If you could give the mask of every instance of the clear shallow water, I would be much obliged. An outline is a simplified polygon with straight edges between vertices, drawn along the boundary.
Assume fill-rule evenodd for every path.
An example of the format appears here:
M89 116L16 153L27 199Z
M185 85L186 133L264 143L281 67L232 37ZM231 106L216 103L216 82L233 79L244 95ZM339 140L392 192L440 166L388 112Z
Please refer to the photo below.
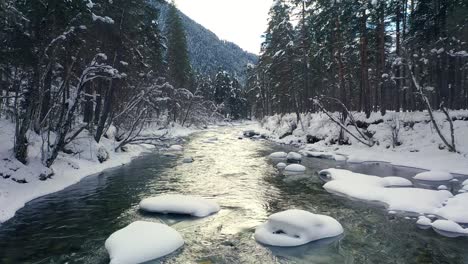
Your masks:
M300 180L290 181L279 175L267 157L271 152L290 149L264 141L239 140L240 127L224 127L193 135L185 144L185 155L195 157L195 162L191 164L182 164L182 157L172 158L155 153L137 159L129 165L107 171L98 175L89 177L65 190L33 201L17 213L16 217L0 226L0 263L108 263L109 259L104 246L104 241L110 234L136 220L164 222L181 232L186 242L185 246L168 257L150 263L393 263L468 263L468 238L445 238L430 230L420 230L414 225L415 220L407 220L402 217L388 215L384 208L334 196L326 192L316 174L321 169L332 167L348 168L354 171L383 176L395 175L409 177L419 171L413 169L397 168L383 164L350 165L324 160L308 158L302 163L308 167L307 177ZM294 248L278 248L266 247L255 242L253 235L255 227L273 213L292 208L297 208L332 216L342 223L346 233L341 238L324 240ZM141 199L162 193L180 193L197 195L216 200L223 208L218 214L202 219L188 217L148 214L138 211L138 204ZM207 138L218 137L214 143L205 143Z

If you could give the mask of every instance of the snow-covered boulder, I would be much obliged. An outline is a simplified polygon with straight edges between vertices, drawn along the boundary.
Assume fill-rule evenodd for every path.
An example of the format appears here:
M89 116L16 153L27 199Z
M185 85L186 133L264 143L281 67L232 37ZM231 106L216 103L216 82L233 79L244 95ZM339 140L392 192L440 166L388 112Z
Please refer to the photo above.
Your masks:
M170 146L168 150L171 151L182 151L184 150L183 146L179 145L174 145Z
M381 177L352 172L352 171L340 169L333 169L329 169L323 170L319 172L320 178L325 181L348 181L361 184L359 185L371 185L383 187L394 187L413 186L412 182L407 179L400 177L389 176L387 177Z
M453 177L449 172L441 171L426 171L428 172L423 172L418 174L414 176L414 179L418 180L429 181L449 181L453 179Z
M171 214L185 214L194 216L199 217L204 217L215 213L219 211L220 209L219 205L215 202L198 197L182 195L171 194L169 195L162 195L154 197L144 199L139 203L139 208L144 211L156 213Z
M302 155L298 153L294 152L289 152L286 157L287 161L291 163L300 163L302 159Z
M286 166L284 170L286 174L287 173L304 173L306 171L306 167L302 165L298 164L291 164L287 166Z
M106 148L102 146L101 146L97 149L97 153L96 156L99 162L102 163L106 161L110 158L110 155Z
M281 162L277 164L276 167L281 170L284 170L287 166L287 164L285 163Z
M463 186L467 186L468 184L468 179L466 180L462 183Z
M302 152L305 156L310 157L322 159L327 159L339 161L346 161L346 157L342 155L333 153L331 152L327 152L309 151L302 151L301 154Z
M110 264L134 264L141 263L160 258L175 251L183 245L184 241L181 235L174 229L166 225L158 223L139 221L137 221L114 233L105 241L105 246L110 256Z
M447 200L445 206L436 210L435 214L446 219L451 220L458 223L464 224L468 224L468 193L461 193Z
M284 152L275 152L271 154L268 156L272 159L286 159L286 158L288 154Z
M338 236L343 233L343 229L340 223L333 218L328 216L315 214L306 211L294 209L272 214L265 223L256 228L255 234L255 238L258 242L269 245L286 247L303 245L316 240Z
M436 188L439 190L448 190L448 187L445 185L441 185Z
M416 223L417 224L421 226L431 226L432 222L428 217L424 216L419 216L419 217Z
M452 237L463 236L468 235L468 229L464 228L455 222L450 220L436 220L432 225L433 229L439 233L446 236Z
M194 158L192 157L186 157L181 161L184 163L193 163L194 162Z

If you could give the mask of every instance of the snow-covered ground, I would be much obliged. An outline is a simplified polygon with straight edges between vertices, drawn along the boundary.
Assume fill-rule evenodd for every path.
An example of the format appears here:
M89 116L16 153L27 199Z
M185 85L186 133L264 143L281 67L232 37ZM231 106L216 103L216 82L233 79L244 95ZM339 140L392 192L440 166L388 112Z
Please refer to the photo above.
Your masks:
M34 133L29 133L29 161L27 167L15 159L13 153L14 125L8 121L0 118L0 223L12 218L16 211L23 207L28 202L41 196L62 190L78 182L85 177L102 171L109 168L120 166L129 162L142 153L150 151L153 147L149 145L132 145L128 147L126 152L114 152L114 148L118 145L115 141L106 138L102 139L100 144L96 144L94 140L84 132L68 146L75 154L67 154L61 153L52 167L52 171L42 165L41 160L41 145L42 139ZM157 130L157 133L171 138L187 136L196 130L174 126L168 130ZM99 163L98 156L108 155L108 159L104 163ZM53 170L53 174L49 179L48 176Z
M379 113L372 113L371 117L366 119L364 113L354 113L353 115L357 121L370 124L366 131L372 134L376 144L372 147L368 147L349 136L350 145L343 145L333 144L337 139L340 132L339 126L334 123L323 113L311 113L302 115L302 125L296 123L296 114L277 115L265 118L257 123L251 123L247 128L259 133L273 141L280 143L297 145L302 149L301 153L307 156L314 156L342 160L344 155L348 162L359 162L373 161L388 162L394 165L418 168L430 170L447 171L452 173L468 175L468 110L450 111L452 118L458 119L454 122L456 147L459 153L451 153L444 149L442 142L432 125L427 112L400 113L388 112L384 117ZM442 113L436 111L435 118L444 134L450 140L449 124ZM401 145L393 147L392 127L396 127L397 124L399 128L398 139ZM313 144L307 144L307 135L321 140ZM347 126L350 130L355 131L353 126Z

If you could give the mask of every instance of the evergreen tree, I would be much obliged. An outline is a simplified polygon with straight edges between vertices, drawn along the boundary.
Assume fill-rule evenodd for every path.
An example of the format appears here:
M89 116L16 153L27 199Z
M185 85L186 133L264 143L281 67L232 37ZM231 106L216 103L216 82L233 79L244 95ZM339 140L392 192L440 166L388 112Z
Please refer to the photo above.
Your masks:
M170 82L177 88L186 88L193 91L192 83L193 79L191 66L187 49L187 42L184 27L178 12L179 12L174 3L172 3L168 12L167 25L168 42L167 59L169 71L168 76Z

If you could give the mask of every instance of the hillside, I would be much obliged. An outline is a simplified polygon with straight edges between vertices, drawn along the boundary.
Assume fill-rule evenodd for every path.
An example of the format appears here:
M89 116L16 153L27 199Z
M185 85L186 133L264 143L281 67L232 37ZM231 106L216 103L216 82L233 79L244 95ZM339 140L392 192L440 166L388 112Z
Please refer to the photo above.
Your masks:
M226 41L220 39L212 32L196 22L181 12L179 12L185 27L189 52L192 65L195 70L201 73L213 75L221 68L237 76L242 81L245 79L244 74L245 66L250 63L256 64L257 56L242 49L234 43ZM156 0L152 3L161 10L159 22L164 33L165 20L168 9L168 3L162 0Z

